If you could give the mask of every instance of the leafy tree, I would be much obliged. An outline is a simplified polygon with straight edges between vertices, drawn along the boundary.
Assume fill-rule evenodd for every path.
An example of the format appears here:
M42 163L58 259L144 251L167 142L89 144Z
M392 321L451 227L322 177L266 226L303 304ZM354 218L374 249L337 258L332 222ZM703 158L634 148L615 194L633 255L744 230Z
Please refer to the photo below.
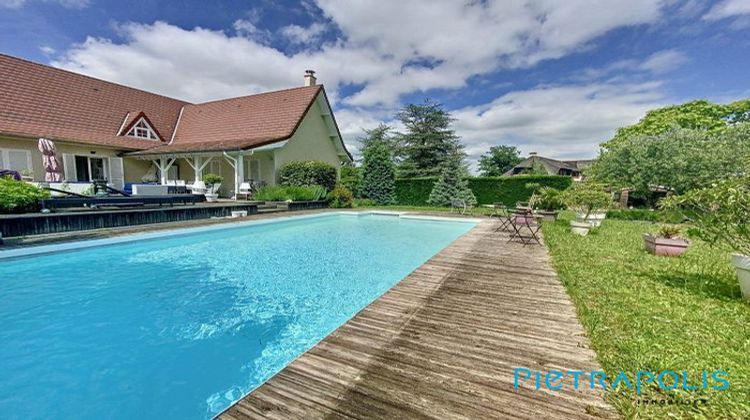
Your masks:
M363 145L362 181L360 187L360 193L363 197L371 199L382 205L395 203L395 188L396 168L393 160L392 145L389 141L389 135L390 127L381 124L378 128L366 131L366 137L359 139Z
M650 111L636 124L626 127L620 128L613 139L603 145L606 149L630 137L642 135L660 135L676 128L716 131L720 131L732 125L750 121L750 98L725 105L712 103L704 100L691 101L684 104L664 107Z
M440 176L434 185L427 202L432 205L439 206L447 206L451 204L451 200L456 199L463 199L467 204L476 205L477 201L475 196L469 187L467 180L463 177L462 160L462 156L458 153L453 153L444 163Z
M515 146L501 145L490 147L489 151L481 156L479 160L479 168L482 176L500 176L512 168L523 160L520 156L520 152Z
M398 144L398 156L400 158L399 177L422 177L439 175L444 162L451 156L457 155L463 159L463 147L451 126L453 119L448 111L440 104L426 99L423 104L408 104L396 116L406 128L406 132L397 136ZM458 165L463 165L461 160Z
M697 188L701 188L726 177L743 172L746 160L750 153L750 123L732 126L717 132L702 130L675 129L659 135L638 135L624 138L612 144L602 152L596 162L587 170L587 175L596 180L620 187L629 187L641 191L648 191L651 187L660 186L672 188L678 194Z

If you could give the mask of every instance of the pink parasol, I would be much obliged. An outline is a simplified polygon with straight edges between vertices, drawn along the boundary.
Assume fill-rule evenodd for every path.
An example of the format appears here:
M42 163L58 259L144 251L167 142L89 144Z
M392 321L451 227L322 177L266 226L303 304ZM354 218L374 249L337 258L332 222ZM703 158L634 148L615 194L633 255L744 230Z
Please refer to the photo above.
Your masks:
M43 164L45 171L45 181L50 182L60 182L63 178L61 171L61 167L56 154L56 149L53 142L44 138L40 138L38 144L38 149L42 154Z

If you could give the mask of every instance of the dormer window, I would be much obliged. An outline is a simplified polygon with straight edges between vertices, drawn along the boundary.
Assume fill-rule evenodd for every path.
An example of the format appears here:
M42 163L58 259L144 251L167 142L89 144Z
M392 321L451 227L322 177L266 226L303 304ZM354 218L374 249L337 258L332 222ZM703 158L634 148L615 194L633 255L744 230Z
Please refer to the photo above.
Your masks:
M126 135L129 136L142 139L155 140L159 139L152 127L148 123L144 117L141 117L139 121L128 131Z

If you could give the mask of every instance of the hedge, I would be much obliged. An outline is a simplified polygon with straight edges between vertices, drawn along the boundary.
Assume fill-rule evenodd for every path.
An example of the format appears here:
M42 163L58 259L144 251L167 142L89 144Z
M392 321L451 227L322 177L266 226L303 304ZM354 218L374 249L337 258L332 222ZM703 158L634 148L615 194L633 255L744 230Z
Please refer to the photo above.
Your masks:
M320 185L324 187L327 191L331 191L335 186L337 179L337 170L334 166L322 161L293 161L283 165L279 172L279 180L281 185L286 186L309 186Z
M468 178L468 184L476 197L479 205L500 202L512 207L517 201L527 201L531 195L532 191L525 187L529 183L537 183L540 187L549 186L560 190L568 188L572 182L572 178L565 176L533 175L522 175L510 177L478 177ZM427 178L405 178L396 180L396 190L397 204L403 205L422 206L426 205L433 186L437 179L433 177Z
M634 221L644 221L675 224L682 223L686 220L681 214L675 211L669 210L627 209L612 209L607 212L607 217L613 219Z

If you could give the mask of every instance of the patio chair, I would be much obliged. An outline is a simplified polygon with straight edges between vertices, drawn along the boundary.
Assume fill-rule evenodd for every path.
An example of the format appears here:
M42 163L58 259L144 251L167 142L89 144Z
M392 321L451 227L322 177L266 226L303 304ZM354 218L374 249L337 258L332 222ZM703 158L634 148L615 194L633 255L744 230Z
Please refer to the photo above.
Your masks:
M192 186L191 190L193 194L198 195L202 195L207 193L207 189L205 183L202 181L196 181Z
M472 213L473 207L464 200L462 199L451 199L451 212L457 210L459 214L464 215L468 213L470 216Z
M236 194L235 199L238 199L238 196L244 196L246 200L249 200L249 198L253 193L253 189L250 182L242 182L239 187L239 192Z
M516 211L511 215L509 224L512 230L507 241L518 240L525 246L535 243L539 245L542 245L539 234L541 227L541 225L538 220L539 217L528 213Z
M507 207L502 203L493 203L493 212L489 217L495 217L499 220L500 224L494 231L511 231L511 215Z

